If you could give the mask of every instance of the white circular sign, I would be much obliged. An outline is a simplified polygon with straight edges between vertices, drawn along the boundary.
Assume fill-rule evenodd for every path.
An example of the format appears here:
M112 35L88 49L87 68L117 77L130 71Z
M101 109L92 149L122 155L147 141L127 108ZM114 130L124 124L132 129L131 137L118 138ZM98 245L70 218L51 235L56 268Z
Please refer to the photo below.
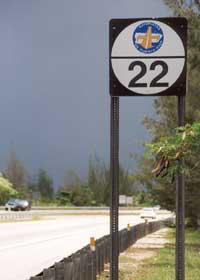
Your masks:
M162 22L154 20L141 20L130 25L121 31L114 42L111 52L111 63L113 71L116 77L121 84L130 91L139 94L148 95L161 93L172 86L177 81L183 70L185 63L185 50L182 41L177 33L168 25Z

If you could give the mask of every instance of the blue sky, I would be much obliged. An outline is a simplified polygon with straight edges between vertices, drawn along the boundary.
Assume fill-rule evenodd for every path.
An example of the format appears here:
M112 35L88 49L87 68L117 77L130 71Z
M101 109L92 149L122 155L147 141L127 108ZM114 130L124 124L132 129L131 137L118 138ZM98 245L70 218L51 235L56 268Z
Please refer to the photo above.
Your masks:
M157 17L170 16L170 11L161 0L78 0L17 0L1 0L0 5L0 95L1 104L0 117L1 138L0 153L0 170L5 169L11 146L14 145L18 158L23 162L30 174L34 174L40 168L45 168L54 179L56 185L62 185L65 173L72 168L83 178L87 178L88 162L89 156L95 153L106 162L109 163L109 111L110 101L108 89L109 84L108 67L108 23L111 18ZM142 152L142 147L137 143L150 137L141 124L143 115L153 115L152 98L148 97L120 98L120 160L126 168L134 169L135 164L133 160L129 158L129 152Z

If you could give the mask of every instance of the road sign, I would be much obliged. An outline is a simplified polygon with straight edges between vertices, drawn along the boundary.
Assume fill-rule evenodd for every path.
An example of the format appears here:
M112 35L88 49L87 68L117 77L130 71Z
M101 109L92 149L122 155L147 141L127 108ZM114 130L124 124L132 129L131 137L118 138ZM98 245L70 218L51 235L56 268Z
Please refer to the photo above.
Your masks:
M129 196L128 197L127 195L126 200L127 205L132 205L133 203L133 197Z
M132 196L120 195L119 196L119 204L122 205L132 205L133 203L133 197Z
M119 195L119 204L122 205L126 205L126 195Z
M167 96L174 95L178 96L178 126L184 125L185 107L187 51L186 45L187 41L187 19L179 17L177 18L129 19L112 19L110 22L110 57L109 61L110 67L110 84L111 106L111 139L110 143L111 173L111 183L112 187L111 198L111 253L110 280L118 280L118 259L119 253L118 230L118 214L119 174L119 96ZM184 175L181 171L177 177L176 217L176 225L177 229L176 238L176 280L185 280L185 214L184 210L185 196L185 190ZM184 164L183 160L178 160L179 171Z
M181 96L186 94L186 54L187 22L185 18L177 18L140 19L112 19L110 22L110 95L113 96L160 95L164 96L171 95Z

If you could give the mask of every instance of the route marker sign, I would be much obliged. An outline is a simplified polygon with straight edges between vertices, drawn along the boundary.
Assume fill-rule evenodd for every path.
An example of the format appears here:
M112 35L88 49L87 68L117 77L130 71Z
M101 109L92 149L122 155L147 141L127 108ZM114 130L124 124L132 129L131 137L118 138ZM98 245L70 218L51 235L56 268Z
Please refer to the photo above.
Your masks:
M110 72L111 117L110 144L110 154L111 193L110 221L111 245L110 280L118 280L119 272L118 266L119 250L118 228L119 188L119 102L120 96L177 96L178 106L177 105L178 112L177 116L178 126L183 126L185 121L186 72L187 60L187 20L178 16L177 18L127 19L112 19L110 22L110 56L109 60ZM177 177L176 208L176 280L185 280L185 190L184 173L179 173ZM184 164L184 160L179 160L178 164L180 171Z
M137 19L112 19L110 22L110 96L127 96L146 95L150 96L155 95L163 95L161 96L172 95L180 96L186 94L186 56L187 22L185 18L178 17L178 18Z

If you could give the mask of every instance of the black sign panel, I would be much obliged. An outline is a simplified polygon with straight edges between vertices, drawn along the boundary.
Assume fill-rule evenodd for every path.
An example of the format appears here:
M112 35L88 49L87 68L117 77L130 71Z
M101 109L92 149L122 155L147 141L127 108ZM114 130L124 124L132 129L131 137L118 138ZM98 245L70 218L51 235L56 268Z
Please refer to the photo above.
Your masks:
M186 45L187 39L187 22L185 18L176 18L124 19L112 19L110 22L110 96L168 96L172 95L181 96L186 94L186 71L187 49Z

